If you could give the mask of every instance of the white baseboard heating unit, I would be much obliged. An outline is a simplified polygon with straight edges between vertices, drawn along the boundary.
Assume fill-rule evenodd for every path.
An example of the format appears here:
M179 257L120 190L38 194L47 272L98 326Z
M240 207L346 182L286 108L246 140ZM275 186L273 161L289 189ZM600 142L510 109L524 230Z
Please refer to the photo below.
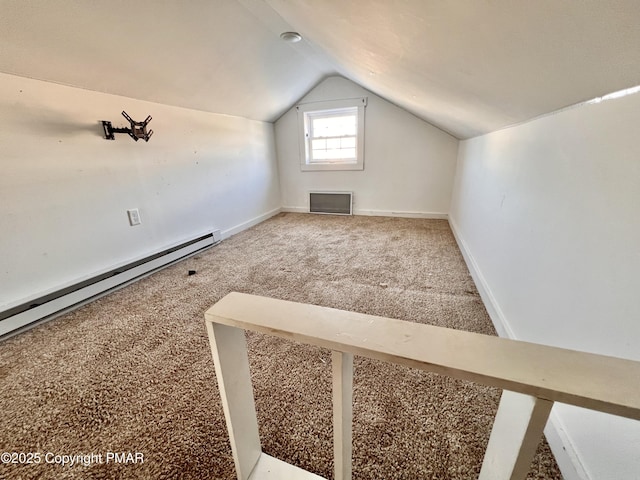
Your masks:
M317 192L310 192L309 197L310 213L312 213L346 215L352 215L353 196L353 192Z
M110 292L142 278L158 270L212 246L220 242L220 232L216 231L175 246L93 277L39 297L0 312L0 337L18 332L85 304Z

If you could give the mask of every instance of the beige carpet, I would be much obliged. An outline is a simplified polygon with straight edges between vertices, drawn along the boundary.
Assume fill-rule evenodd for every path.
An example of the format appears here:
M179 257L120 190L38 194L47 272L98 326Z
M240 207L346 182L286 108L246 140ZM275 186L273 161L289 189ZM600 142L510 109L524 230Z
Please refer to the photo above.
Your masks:
M203 317L204 311L230 291L238 291L489 334L495 334L446 221L282 214L227 240L217 246L84 307L0 344L0 452L41 452L41 463L26 465L0 464L0 479L101 479L132 478L167 479L233 479L235 474ZM477 478L499 398L498 390L419 371L356 357L354 388L354 479L469 479ZM332 479L330 352L251 333L248 343L264 452ZM46 463L45 453L61 455L102 454L105 461L107 452L141 452L144 464L97 463L69 466ZM561 478L547 444L542 441L528 478L543 479ZM198 272L188 277L189 268Z

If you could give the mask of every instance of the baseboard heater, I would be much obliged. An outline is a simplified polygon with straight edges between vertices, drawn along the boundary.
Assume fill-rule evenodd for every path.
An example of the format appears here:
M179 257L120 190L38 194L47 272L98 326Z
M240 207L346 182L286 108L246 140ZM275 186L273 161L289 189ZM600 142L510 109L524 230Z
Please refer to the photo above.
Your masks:
M80 306L86 303L169 265L219 243L221 234L217 231L199 237L104 273L0 312L0 338L13 334Z
M348 215L352 215L353 196L353 192L310 192L309 197L310 213Z

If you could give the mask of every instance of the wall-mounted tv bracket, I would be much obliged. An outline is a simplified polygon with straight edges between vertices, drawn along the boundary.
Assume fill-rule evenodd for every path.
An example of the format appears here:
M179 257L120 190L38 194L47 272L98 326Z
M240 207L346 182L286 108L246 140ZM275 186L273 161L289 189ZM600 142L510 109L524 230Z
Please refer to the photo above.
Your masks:
M122 114L130 123L130 128L119 128L113 127L110 121L102 121L105 137L105 139L111 140L115 140L114 133L126 133L136 141L143 138L147 143L153 132L153 130L147 131L146 127L152 118L150 115L142 122L135 122L124 110Z

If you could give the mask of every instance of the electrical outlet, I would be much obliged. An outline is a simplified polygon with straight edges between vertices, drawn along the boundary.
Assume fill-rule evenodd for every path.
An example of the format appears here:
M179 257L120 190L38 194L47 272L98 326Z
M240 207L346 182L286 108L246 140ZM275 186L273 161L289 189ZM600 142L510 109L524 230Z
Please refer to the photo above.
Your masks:
M129 220L130 225L133 226L141 224L141 220L139 211L136 207L136 209L131 209L127 210L127 212Z

